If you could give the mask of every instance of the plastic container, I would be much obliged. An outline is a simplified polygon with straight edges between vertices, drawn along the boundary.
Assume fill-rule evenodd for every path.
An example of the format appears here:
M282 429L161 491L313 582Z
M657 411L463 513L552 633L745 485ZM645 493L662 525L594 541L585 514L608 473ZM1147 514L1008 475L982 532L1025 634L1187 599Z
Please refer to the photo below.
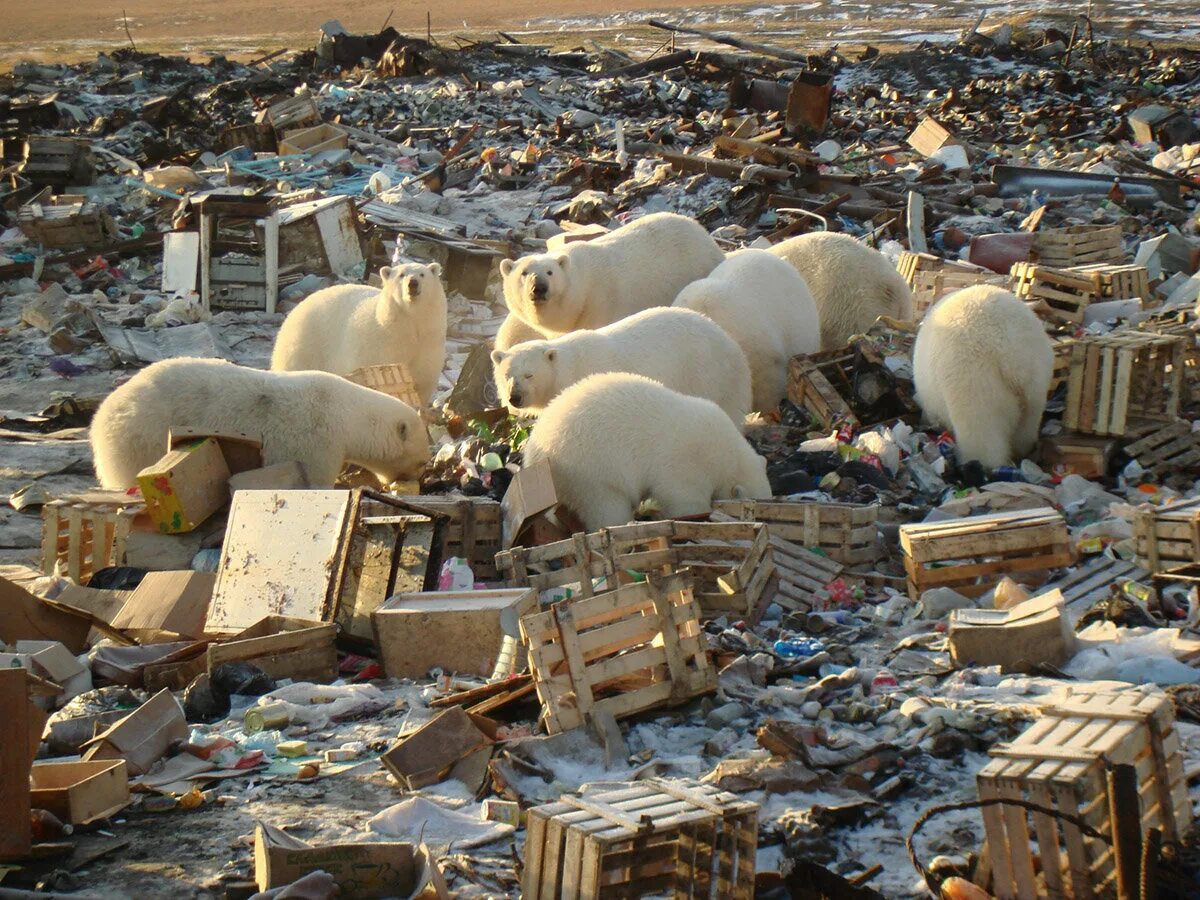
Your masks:
M824 650L824 646L821 641L809 638L793 638L784 640L779 640L774 643L773 647L775 654L785 659L804 658L809 658Z

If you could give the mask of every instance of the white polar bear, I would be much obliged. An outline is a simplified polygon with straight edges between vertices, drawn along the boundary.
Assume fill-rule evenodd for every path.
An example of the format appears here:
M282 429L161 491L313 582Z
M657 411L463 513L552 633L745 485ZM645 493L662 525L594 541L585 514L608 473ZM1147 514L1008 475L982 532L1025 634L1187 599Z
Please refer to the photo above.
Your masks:
M381 268L382 290L360 285L338 285L318 291L300 303L287 317L278 334L270 367L276 371L318 370L346 376L359 367L386 364L405 364L423 404L429 405L444 365L447 324L447 299L440 280L441 265L409 263Z
M504 351L525 342L544 339L545 335L525 322L515 314L510 312L505 319L500 328L494 341L494 348Z
M769 252L786 260L803 276L816 302L821 325L821 348L826 350L844 347L852 335L864 332L882 315L904 321L911 319L913 314L912 294L906 282L885 255L847 235L827 232L799 235L772 247Z
M214 359L180 358L151 364L103 400L91 424L90 437L97 475L103 488L126 489L135 485L137 473L166 454L169 428L182 425L219 433L261 433L265 466L294 460L302 463L313 486L331 486L347 461L376 473L385 482L417 475L430 456L428 435L418 412L401 401L328 373L313 371L294 373L265 372Z
M559 394L544 410L523 450L525 465L548 462L559 501L577 514L588 531L629 522L642 501L652 497L665 518L709 512L715 500L737 498L766 498L771 495L764 458L756 454L730 420L713 401L681 394L643 376L624 373L607 373L587 377Z
M961 461L977 460L990 470L1023 458L1036 444L1053 369L1053 349L1043 325L1033 311L1008 290L980 284L954 293L937 302L927 313L919 329L914 348L914 376L917 399L928 421L953 431Z
M690 218L672 213L651 214L590 241L572 242L560 253L535 255L501 262L505 300L510 311L549 338L575 330L599 328L639 311L656 306L669 306L682 287L712 271L723 260L723 253L702 226Z
M753 409L765 411L776 409L787 393L788 361L795 355L816 352L820 343L817 307L805 282L791 266L764 250L747 249L732 253L708 276L685 287L675 300L675 306L688 308L704 314L723 328L741 348L750 366L753 390Z

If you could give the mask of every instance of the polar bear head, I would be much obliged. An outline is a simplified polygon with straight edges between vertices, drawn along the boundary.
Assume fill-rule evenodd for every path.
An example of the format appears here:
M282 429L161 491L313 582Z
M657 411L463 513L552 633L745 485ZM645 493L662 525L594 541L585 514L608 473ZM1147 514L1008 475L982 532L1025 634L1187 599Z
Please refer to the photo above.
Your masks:
M398 305L401 309L414 311L424 306L445 298L440 279L442 270L440 264L435 262L430 264L412 263L382 267L379 272L383 285L383 295L386 300Z
M372 472L385 484L404 478L415 478L422 472L431 455L428 431L419 411L400 400L374 390L357 385L339 378L342 383L329 399L343 425L339 437L345 446L345 459Z
M582 311L579 301L570 289L570 271L569 258L566 253L527 256L517 261L506 259L501 262L505 300L509 309L530 324L549 332L564 333L573 329Z
M768 499L773 495L767 475L767 460L754 451L748 443L741 439L726 479L717 484L713 500L732 499Z
M558 392L558 372L562 350L549 341L532 341L520 344L508 351L493 350L491 355L494 379L502 403L514 412L538 412L548 404Z

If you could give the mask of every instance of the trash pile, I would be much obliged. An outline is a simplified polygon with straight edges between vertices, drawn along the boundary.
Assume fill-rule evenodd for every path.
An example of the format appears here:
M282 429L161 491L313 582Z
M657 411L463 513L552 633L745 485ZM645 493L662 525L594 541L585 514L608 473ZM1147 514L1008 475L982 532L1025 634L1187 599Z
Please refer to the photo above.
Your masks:
M1196 310L1200 302L1200 50L1120 40L1082 17L1061 27L991 22L899 53L835 48L818 54L655 21L673 43L643 60L601 47L557 50L502 37L451 46L394 32L357 36L330 22L313 50L203 63L122 49L80 65L22 63L0 78L0 482L0 705L4 718L0 876L5 888L105 896L597 897L701 894L724 897L1195 897L1200 874L1200 356ZM769 247L804 234L839 231L883 252L912 290L913 320L883 317L844 342L789 359L784 402L749 417L744 436L764 459L772 497L716 499L704 515L669 518L647 497L634 521L588 531L560 499L547 463L522 464L538 423L507 408L489 355L508 315L502 262L582 244L662 211L694 218L725 251ZM409 404L431 443L418 477L383 481L366 464L350 466L331 489L298 459L274 460L275 433L215 432L172 421L164 455L127 490L97 489L86 431L102 400L147 364L194 356L266 369L283 318L331 285L388 288L393 267L437 262L448 305L445 362L429 403L404 365L368 365L335 374ZM997 468L959 457L955 430L923 423L914 359L923 317L943 298L976 285L1009 290L1045 327L1054 357L1036 452Z

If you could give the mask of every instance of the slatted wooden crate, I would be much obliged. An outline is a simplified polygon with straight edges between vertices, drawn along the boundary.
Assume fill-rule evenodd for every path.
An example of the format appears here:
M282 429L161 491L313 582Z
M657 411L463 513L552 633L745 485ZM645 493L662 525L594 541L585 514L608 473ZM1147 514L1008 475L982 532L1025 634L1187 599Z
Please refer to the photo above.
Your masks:
M879 556L877 525L879 507L875 505L805 501L728 500L716 502L715 508L740 520L765 523L771 534L813 549L818 549L833 560L849 565L871 562Z
M1062 268L1097 263L1122 263L1125 258L1122 239L1122 231L1120 225L1078 225L1059 228L1044 228L1035 232L1031 255L1035 261L1043 265Z
M991 284L1007 287L1008 279L988 269L968 263L940 258L930 254L905 251L901 253L897 268L910 286L913 294L914 319L919 321L933 304L945 296L958 290L978 284Z
M803 410L826 431L833 431L845 424L858 431L862 425L846 401L832 385L818 363L810 358L797 356L789 360L788 398L792 404Z
M1191 499L1156 507L1148 504L1141 505L1134 513L1133 531L1135 559L1139 566L1153 573L1200 561L1200 499Z
M42 559L43 573L52 574L57 566L62 573L76 583L85 584L98 569L123 564L126 543L133 521L144 509L144 505L121 492L94 492L83 499L65 499L51 500L43 506Z
M1199 325L1194 311L1189 309L1158 313L1139 323L1139 330L1181 339L1184 347L1184 380L1189 389L1189 398L1184 398L1184 402L1197 396L1200 389L1200 343L1197 331Z
M276 131L278 136L287 130L320 125L322 121L320 112L310 92L305 88L299 94L273 102L265 112L265 119Z
M1020 799L1077 816L1110 839L1113 833L1105 780L1106 765L1133 764L1138 776L1143 835L1151 828L1162 828L1165 840L1178 841L1190 827L1191 809L1171 700L1162 694L1148 695L1131 690L1113 695L1083 690L1045 709L1042 716L1013 743L992 749L993 759L978 774L980 799ZM983 816L994 877L991 892L1001 900L1112 897L1115 890L1115 858L1108 843L1084 835L1079 828L1060 819L1007 804L983 807Z
M501 548L501 510L498 502L486 497L462 497L443 495L412 495L397 498L415 508L447 516L445 557L455 556L467 559L477 580L494 582L499 576L494 559Z
M87 247L104 247L117 239L116 226L106 210L80 195L61 195L33 201L21 207L17 216L18 226L27 237L48 249Z
M1200 467L1200 435L1193 431L1189 422L1178 421L1155 429L1125 447L1125 453L1145 469L1160 478L1173 472L1183 472Z
M1018 297L1034 306L1041 316L1052 323L1078 325L1083 323L1087 307L1092 304L1115 299L1138 299L1146 302L1152 298L1146 267L1127 265L1094 265L1065 268L1060 268L1019 261L1011 269L1013 291Z
M386 364L359 368L344 377L352 382L375 390L400 400L419 410L424 405L406 366L400 364Z
M716 670L707 657L707 644L700 622L700 611L692 592L690 574L685 571L668 575L648 574L644 580L590 596L558 601L548 611L522 616L520 626L536 688L543 709L542 720L550 735L583 726L592 714L605 713L617 719L665 705L674 705L716 689Z
M1071 344L1071 365L1063 423L1067 429L1084 433L1122 436L1155 423L1174 422L1179 412L1183 379L1183 341L1178 338L1132 331L1083 338Z
M665 895L681 898L717 897L730 900L748 900L754 896L758 805L704 783L647 780L631 783L578 797L564 794L560 801L529 809L521 895L528 900L588 900Z
M95 161L89 139L61 136L40 135L29 137L25 143L21 174L35 185L61 189L69 185L91 185L95 175Z
M1044 507L933 523L902 525L899 531L910 595L914 600L930 588L949 587L966 596L973 597L988 592L1003 576L1017 573L1046 571L1070 564L1073 558L1066 521L1055 509Z
M912 381L894 376L886 367L880 347L888 347L898 355L911 355L916 332L888 331L889 338L861 339L841 349L794 357L789 361L788 398L792 404L803 410L827 432L847 423L856 430L900 418L918 419L918 410Z

